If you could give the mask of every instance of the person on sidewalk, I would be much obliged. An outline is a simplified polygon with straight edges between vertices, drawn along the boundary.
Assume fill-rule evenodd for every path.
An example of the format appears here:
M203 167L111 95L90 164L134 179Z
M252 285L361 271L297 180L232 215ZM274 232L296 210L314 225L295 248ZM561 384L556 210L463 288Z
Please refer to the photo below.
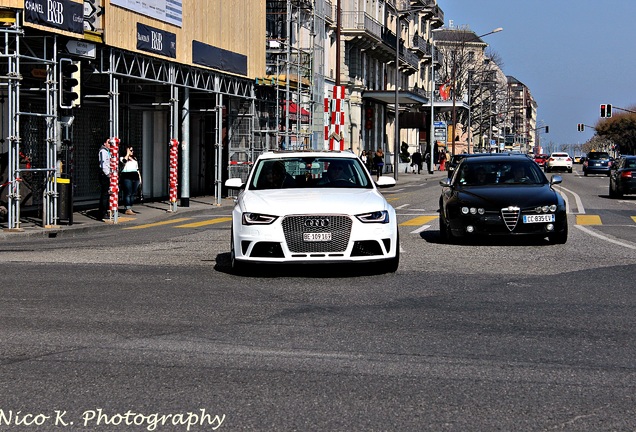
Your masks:
M441 171L445 171L446 169L446 160L447 160L446 156L446 152L442 150L439 155L439 170Z
M418 151L416 151L412 156L412 163L417 170L417 174L421 174L422 164L422 154Z
M375 167L377 174L377 180L379 180L379 178L382 174L383 173L384 161L384 155L382 149L378 149L375 154L373 158L373 163Z
M132 208L138 190L141 185L141 176L137 159L134 153L132 146L127 146L126 155L120 158L121 163L123 163L123 167L120 173L124 201L125 211L125 215L132 215L136 214Z
M100 148L98 153L99 163L99 175L100 193L98 215L98 220L106 220L110 218L109 214L110 202L110 184L111 164L110 141L111 140L107 139Z

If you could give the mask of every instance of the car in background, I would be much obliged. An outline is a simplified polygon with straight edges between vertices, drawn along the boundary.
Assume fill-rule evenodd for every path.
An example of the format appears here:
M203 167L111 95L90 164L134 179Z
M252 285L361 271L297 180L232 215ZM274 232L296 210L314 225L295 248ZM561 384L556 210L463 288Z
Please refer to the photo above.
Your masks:
M382 176L375 182L359 158L350 152L292 151L273 151L260 154L246 180L232 177L225 182L226 187L239 190L232 214L232 226L230 240L231 268L239 274L252 264L288 264L355 263L372 262L385 272L395 272L399 264L400 251L396 213L377 188L394 186L396 182L392 177Z
M568 153L562 152L555 152L551 153L545 164L545 172L549 173L557 170L566 171L570 173L572 172L572 159Z
M610 176L611 172L612 160L608 152L598 151L592 151L587 154L585 162L583 164L583 170L584 176L588 176L590 174L602 174Z
M609 190L609 198L619 198L626 194L632 194L636 193L636 156L624 156L611 167Z
M574 156L573 164L582 164L583 162L583 157L578 155L576 156Z
M568 236L568 226L565 200L552 186L562 182L561 176L554 176L549 181L543 172L533 160L525 156L505 155L492 155L488 158L466 158L458 165L455 177L439 182L443 188L439 201L439 228L442 241L454 242L456 239L495 236L529 236L539 238L548 238L551 242L561 244L566 243Z
M542 168L544 168L546 160L549 158L549 155L545 154L536 154L534 157L534 161Z

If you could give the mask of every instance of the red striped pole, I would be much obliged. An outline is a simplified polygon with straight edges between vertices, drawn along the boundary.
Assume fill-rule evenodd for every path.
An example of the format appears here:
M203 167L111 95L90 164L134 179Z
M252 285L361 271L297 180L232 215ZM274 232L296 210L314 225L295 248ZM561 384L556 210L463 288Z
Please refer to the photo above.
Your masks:
M112 137L110 140L110 151L111 155L110 166L110 198L109 202L110 206L110 216L114 223L118 223L118 209L119 187L118 153L120 139L116 137Z
M169 189L170 211L176 212L177 208L177 187L178 165L178 141L175 139L171 139L170 144L170 160L169 183Z

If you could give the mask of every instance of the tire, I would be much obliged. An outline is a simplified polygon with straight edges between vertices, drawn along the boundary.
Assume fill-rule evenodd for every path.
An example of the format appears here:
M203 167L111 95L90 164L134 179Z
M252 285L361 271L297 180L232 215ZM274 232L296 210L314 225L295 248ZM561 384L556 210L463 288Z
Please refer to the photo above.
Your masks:
M440 209L439 212L440 213L439 220L439 231L440 239L442 243L448 243L449 241L448 227L442 215L442 209Z
M230 252L231 260L231 269L235 275L239 275L244 274L248 266L244 261L236 260L236 256L235 252L233 232L231 234Z
M561 231L550 235L549 238L550 241L555 244L564 244L567 242L568 236L568 226L566 222L564 229Z
M588 176L588 173L585 169L584 172L584 176Z
M399 233L396 238L396 253L395 257L388 259L383 265L385 273L394 273L398 270L400 258L400 250Z
M568 171L568 173L572 173L572 168L569 168Z

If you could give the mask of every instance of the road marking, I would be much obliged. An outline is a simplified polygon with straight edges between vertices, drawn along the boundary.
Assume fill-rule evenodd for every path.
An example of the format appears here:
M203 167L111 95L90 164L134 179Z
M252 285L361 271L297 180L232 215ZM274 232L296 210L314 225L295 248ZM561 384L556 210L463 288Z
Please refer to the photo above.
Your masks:
M410 232L410 234L417 234L425 230L426 230L432 226L430 225L423 225L415 230Z
M218 218L206 220L198 222L195 222L187 224L175 226L175 228L195 228L210 225L225 222L230 221L233 219L230 217L218 217Z
M410 205L411 204L404 204L402 205L394 208L397 210L403 209L404 208Z
M600 216L596 215L576 215L576 224L579 225L602 225L602 222Z
M635 223L636 221L636 216L631 216L631 218Z
M152 227L165 225L174 224L193 219L191 218L176 218L178 219L174 219L165 221L140 225L131 227L123 228L124 229L129 230L136 229L140 229Z
M580 229L588 234L608 242L616 244L627 248L636 250L636 246L618 241L605 236L595 232L585 227L577 225L576 228Z
M579 195L576 193L568 189L561 186L557 186L558 189L561 189L573 195L575 199L579 215L580 214L585 214L585 210L581 199ZM569 204L565 195L562 195L568 206L569 208ZM572 213L569 209L567 213Z
M429 222L438 218L437 214L433 216L427 215L423 216L420 216L409 220L398 225L403 226L417 226L425 224Z

